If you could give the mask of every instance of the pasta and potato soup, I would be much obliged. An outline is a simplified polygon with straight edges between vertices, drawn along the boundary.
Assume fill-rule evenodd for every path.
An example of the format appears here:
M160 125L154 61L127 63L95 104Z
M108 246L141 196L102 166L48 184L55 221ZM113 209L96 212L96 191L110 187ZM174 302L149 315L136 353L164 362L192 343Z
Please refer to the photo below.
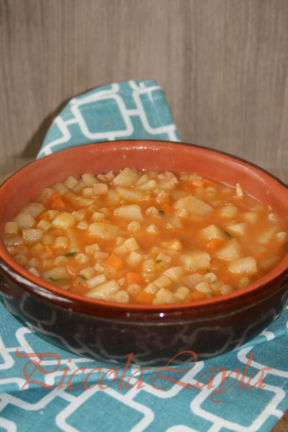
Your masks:
M126 168L117 173L111 172L95 175L86 172L80 178L68 177L65 181L44 189L36 200L28 204L10 221L5 223L3 237L6 248L16 261L34 275L65 290L95 299L132 304L156 305L193 302L221 296L243 289L272 269L284 256L287 251L287 235L281 226L278 216L267 206L261 204L246 194L239 183L232 188L195 174L152 171Z

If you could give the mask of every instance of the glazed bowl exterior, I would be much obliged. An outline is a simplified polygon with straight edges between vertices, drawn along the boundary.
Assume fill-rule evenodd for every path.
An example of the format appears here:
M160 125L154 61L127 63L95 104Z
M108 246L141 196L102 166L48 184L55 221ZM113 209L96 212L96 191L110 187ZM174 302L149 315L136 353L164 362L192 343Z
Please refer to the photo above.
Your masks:
M215 356L239 346L258 334L279 315L287 303L288 293L288 255L272 271L245 289L228 295L191 304L151 306L139 305L123 305L98 301L64 291L32 275L13 260L0 239L0 271L1 275L0 290L5 305L22 321L51 342L78 354L110 362L126 362L129 353L133 363L155 365L164 364L174 357L180 361L191 360L191 356L198 360ZM126 167L196 173L232 186L240 182L245 191L264 204L269 204L280 216L286 231L288 231L288 190L281 182L257 167L231 156L212 150L191 145L157 141L119 141L115 142L83 145L59 152L34 162L19 171L7 180L0 188L0 233L6 221L10 219L26 204L37 197L43 188L64 180L70 175L77 177L86 172L100 173L112 170L117 171Z

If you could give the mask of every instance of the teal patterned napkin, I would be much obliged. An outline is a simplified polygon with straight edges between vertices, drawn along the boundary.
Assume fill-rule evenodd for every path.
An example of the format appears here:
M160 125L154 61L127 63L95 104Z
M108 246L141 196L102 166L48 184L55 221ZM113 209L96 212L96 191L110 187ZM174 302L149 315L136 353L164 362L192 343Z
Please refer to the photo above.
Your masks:
M182 366L165 372L165 378L155 380L155 368L147 371L130 367L113 372L112 365L81 357L56 347L45 341L18 321L0 303L0 324L1 328L0 349L0 431L19 431L116 432L230 432L268 432L288 408L288 309L261 334L249 343L235 350L212 359ZM94 141L142 138L178 140L177 132L161 88L153 81L132 81L99 88L73 99L55 119L41 148L40 157L68 147ZM31 353L36 355L32 364Z

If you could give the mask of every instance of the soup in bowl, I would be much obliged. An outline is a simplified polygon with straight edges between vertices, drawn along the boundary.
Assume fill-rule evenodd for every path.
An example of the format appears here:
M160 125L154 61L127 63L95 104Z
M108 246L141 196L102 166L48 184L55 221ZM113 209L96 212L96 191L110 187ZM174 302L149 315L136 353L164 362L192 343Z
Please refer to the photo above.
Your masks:
M287 263L288 197L287 188L267 173L252 165L222 153L189 145L155 141L128 141L111 143L98 143L72 148L38 160L16 173L1 188L1 270L3 278L2 289L5 303L25 322L51 340L77 353L108 361L124 361L129 353L133 353L133 361L140 364L160 364L183 352L192 353L199 359L215 356L242 344L263 330L283 310L287 295Z

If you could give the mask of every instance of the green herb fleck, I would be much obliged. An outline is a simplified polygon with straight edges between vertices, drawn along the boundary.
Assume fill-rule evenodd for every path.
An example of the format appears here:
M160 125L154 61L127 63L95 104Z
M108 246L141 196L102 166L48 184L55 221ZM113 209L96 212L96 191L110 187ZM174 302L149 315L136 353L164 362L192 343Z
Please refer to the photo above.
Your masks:
M83 280L87 280L87 279L84 275L80 274L78 274L79 278Z
M223 229L223 233L229 238L232 238L232 236L228 231L224 230Z
M159 215L160 213L163 217L165 215L165 211L162 209L160 209L159 211Z
M206 270L206 273L210 273L210 269L208 267Z
M157 259L156 262L158 264L162 262L162 260L161 259Z
M59 282L68 281L68 278L57 278L49 277L49 280L53 282Z
M67 257L72 257L78 252L76 251L71 251L73 252L69 252L64 255Z

